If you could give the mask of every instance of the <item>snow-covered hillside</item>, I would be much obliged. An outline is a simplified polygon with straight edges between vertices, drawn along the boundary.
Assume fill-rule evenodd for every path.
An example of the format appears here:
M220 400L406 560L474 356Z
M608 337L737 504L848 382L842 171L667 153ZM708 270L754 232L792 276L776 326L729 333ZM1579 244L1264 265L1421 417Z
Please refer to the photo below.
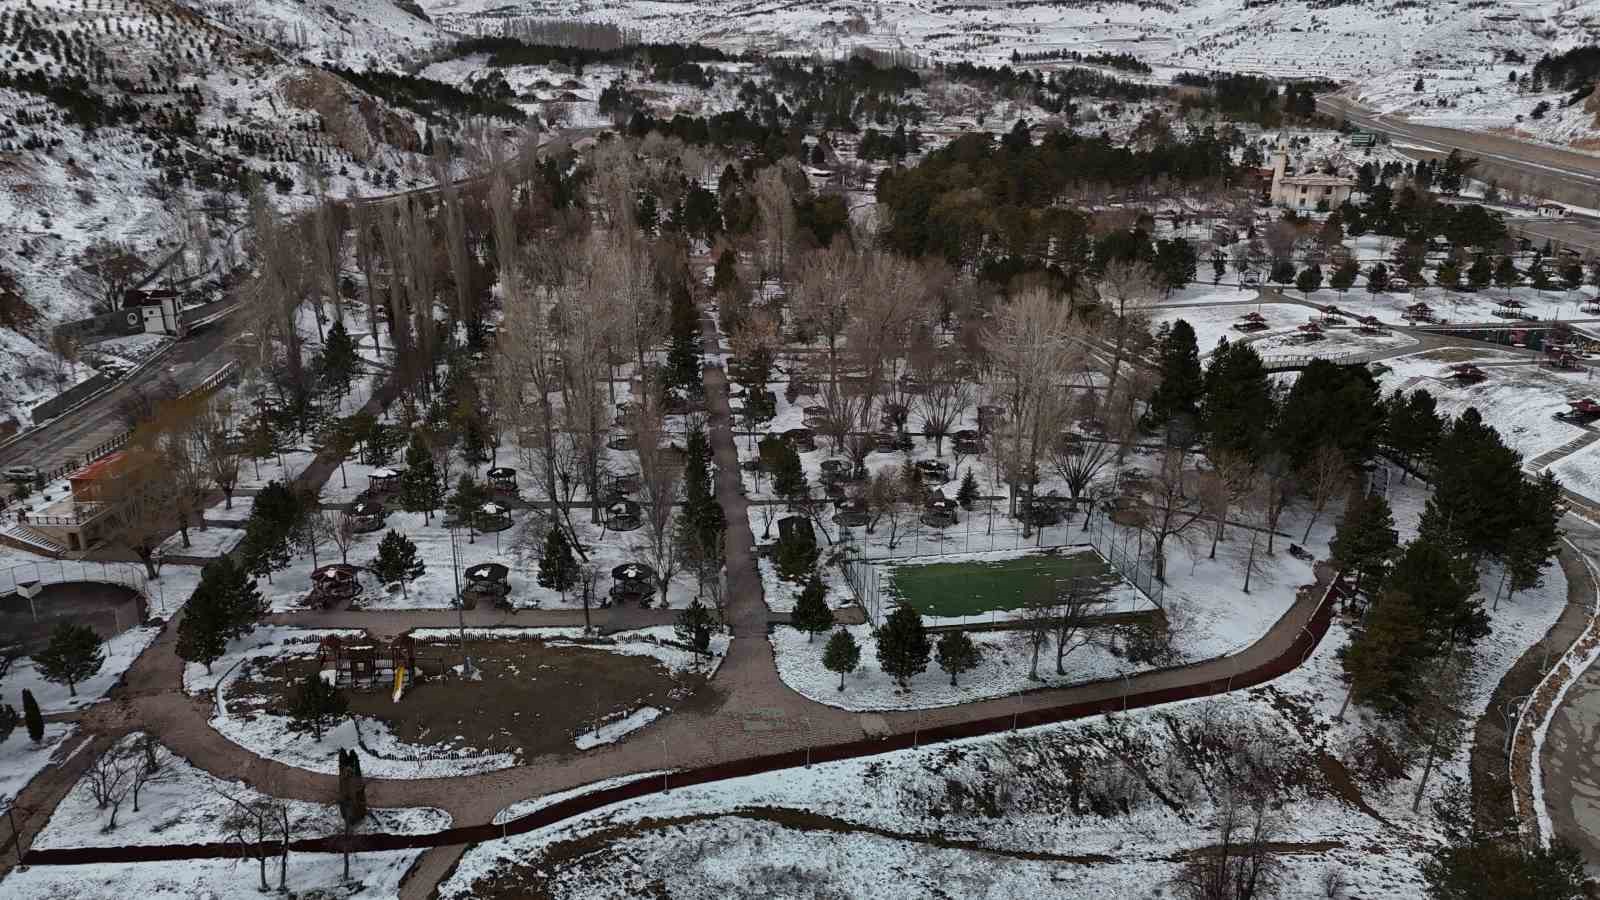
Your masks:
M514 17L572 18L609 22L641 31L647 41L700 41L732 51L846 54L858 47L910 52L930 62L1010 62L1017 58L1046 68L1056 64L1048 57L1069 52L1131 54L1152 67L1151 80L1165 81L1182 70L1234 71L1359 83L1359 95L1378 105L1444 124L1483 129L1516 128L1535 138L1564 142L1600 136L1593 111L1576 108L1536 121L1527 117L1543 98L1505 87L1509 70L1525 70L1542 55L1593 41L1600 32L1600 0L1217 0L1103 0L1030 4L961 0L934 3L927 0L848 0L819 4L717 0L683 3L654 0L535 0L511 5L497 0L423 0L431 16L443 26L466 33L495 33ZM1412 90L1420 76L1426 89Z
M313 4L274 0L182 6L165 0L0 0L0 222L0 267L10 304L24 314L0 317L0 415L28 425L30 407L95 373L90 364L63 359L51 342L55 326L104 311L113 287L86 266L86 251L138 260L123 287L138 283L178 248L185 249L161 275L161 285L195 289L194 302L213 299L217 279L241 260L236 238L244 218L240 173L253 172L267 183L276 202L291 206L307 200L307 166L320 170L335 195L364 180L364 194L423 183L421 116L396 109L316 65L392 70L453 39L416 9L385 0L350 0Z

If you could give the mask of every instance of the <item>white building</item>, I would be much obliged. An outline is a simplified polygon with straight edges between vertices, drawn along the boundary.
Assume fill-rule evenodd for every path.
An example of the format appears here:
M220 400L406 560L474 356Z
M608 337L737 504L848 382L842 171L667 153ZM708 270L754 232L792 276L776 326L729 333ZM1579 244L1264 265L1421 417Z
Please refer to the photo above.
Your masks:
M1288 154L1280 148L1275 156L1270 197L1271 205L1309 211L1318 209L1321 204L1326 203L1325 209L1334 209L1350 198L1355 186L1354 180L1340 175L1327 175L1319 173L1296 175L1288 172Z

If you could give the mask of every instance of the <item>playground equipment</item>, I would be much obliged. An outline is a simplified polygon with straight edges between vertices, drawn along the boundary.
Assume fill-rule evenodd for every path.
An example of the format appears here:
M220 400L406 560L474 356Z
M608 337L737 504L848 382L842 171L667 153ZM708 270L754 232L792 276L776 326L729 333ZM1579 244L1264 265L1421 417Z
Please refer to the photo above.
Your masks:
M406 673L406 667L398 664L395 668L394 684L392 694L392 700L395 704L399 702L404 692Z
M384 648L382 641L342 639L335 634L322 639L318 648L318 668L322 671L331 672L337 685L355 688L380 689L385 685L395 684L397 689L403 688L407 678L415 678L417 672L415 644L411 637L402 634Z

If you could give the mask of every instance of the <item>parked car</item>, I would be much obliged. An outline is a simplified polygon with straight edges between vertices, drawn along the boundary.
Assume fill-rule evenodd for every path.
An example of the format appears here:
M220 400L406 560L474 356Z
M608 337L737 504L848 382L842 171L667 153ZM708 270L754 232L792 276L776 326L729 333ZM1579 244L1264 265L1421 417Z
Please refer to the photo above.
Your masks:
M37 467L25 465L14 465L4 469L4 479L9 482L20 483L32 482L37 479L39 473Z

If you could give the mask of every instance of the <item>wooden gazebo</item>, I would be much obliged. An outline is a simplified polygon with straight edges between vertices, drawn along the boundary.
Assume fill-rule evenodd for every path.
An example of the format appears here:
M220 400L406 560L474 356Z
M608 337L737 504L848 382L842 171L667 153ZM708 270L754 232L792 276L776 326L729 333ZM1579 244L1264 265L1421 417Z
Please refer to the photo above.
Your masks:
M867 503L863 499L857 498L847 498L836 501L836 511L833 517L834 524L844 527L862 527L868 524L870 517Z
M517 473L514 468L501 466L489 469L486 475L486 481L491 490L497 494L514 497L518 495Z
M476 512L474 524L478 532L491 533L506 530L513 524L510 507L491 501L481 505Z
M934 491L927 500L920 518L922 523L932 528L945 528L956 524L958 505L955 501L944 496L942 492Z
M1270 327L1266 319L1261 313L1253 311L1239 317L1239 321L1232 326L1234 329L1245 332L1252 332L1264 330Z
M614 582L609 593L611 602L619 604L636 602L643 606L648 607L654 598L656 590L656 572L650 565L634 562L620 565L614 568L611 573Z
M385 525L386 511L383 504L376 500L367 499L355 502L351 507L348 513L351 519L353 527L356 533L371 533L382 529Z
M486 600L496 602L508 596L511 591L508 580L509 568L503 564L490 562L478 564L468 568L464 573L465 583L462 590L464 604L470 602L474 604L479 600Z
M625 498L620 498L606 507L604 522L606 528L613 531L623 532L636 530L642 526L642 507L635 501Z
M335 563L315 569L310 576L312 587L308 600L310 604L326 609L351 600L360 594L361 587L357 568L343 563Z
M395 495L399 493L401 484L401 472L393 468L381 467L372 471L369 475L369 493L374 497Z

